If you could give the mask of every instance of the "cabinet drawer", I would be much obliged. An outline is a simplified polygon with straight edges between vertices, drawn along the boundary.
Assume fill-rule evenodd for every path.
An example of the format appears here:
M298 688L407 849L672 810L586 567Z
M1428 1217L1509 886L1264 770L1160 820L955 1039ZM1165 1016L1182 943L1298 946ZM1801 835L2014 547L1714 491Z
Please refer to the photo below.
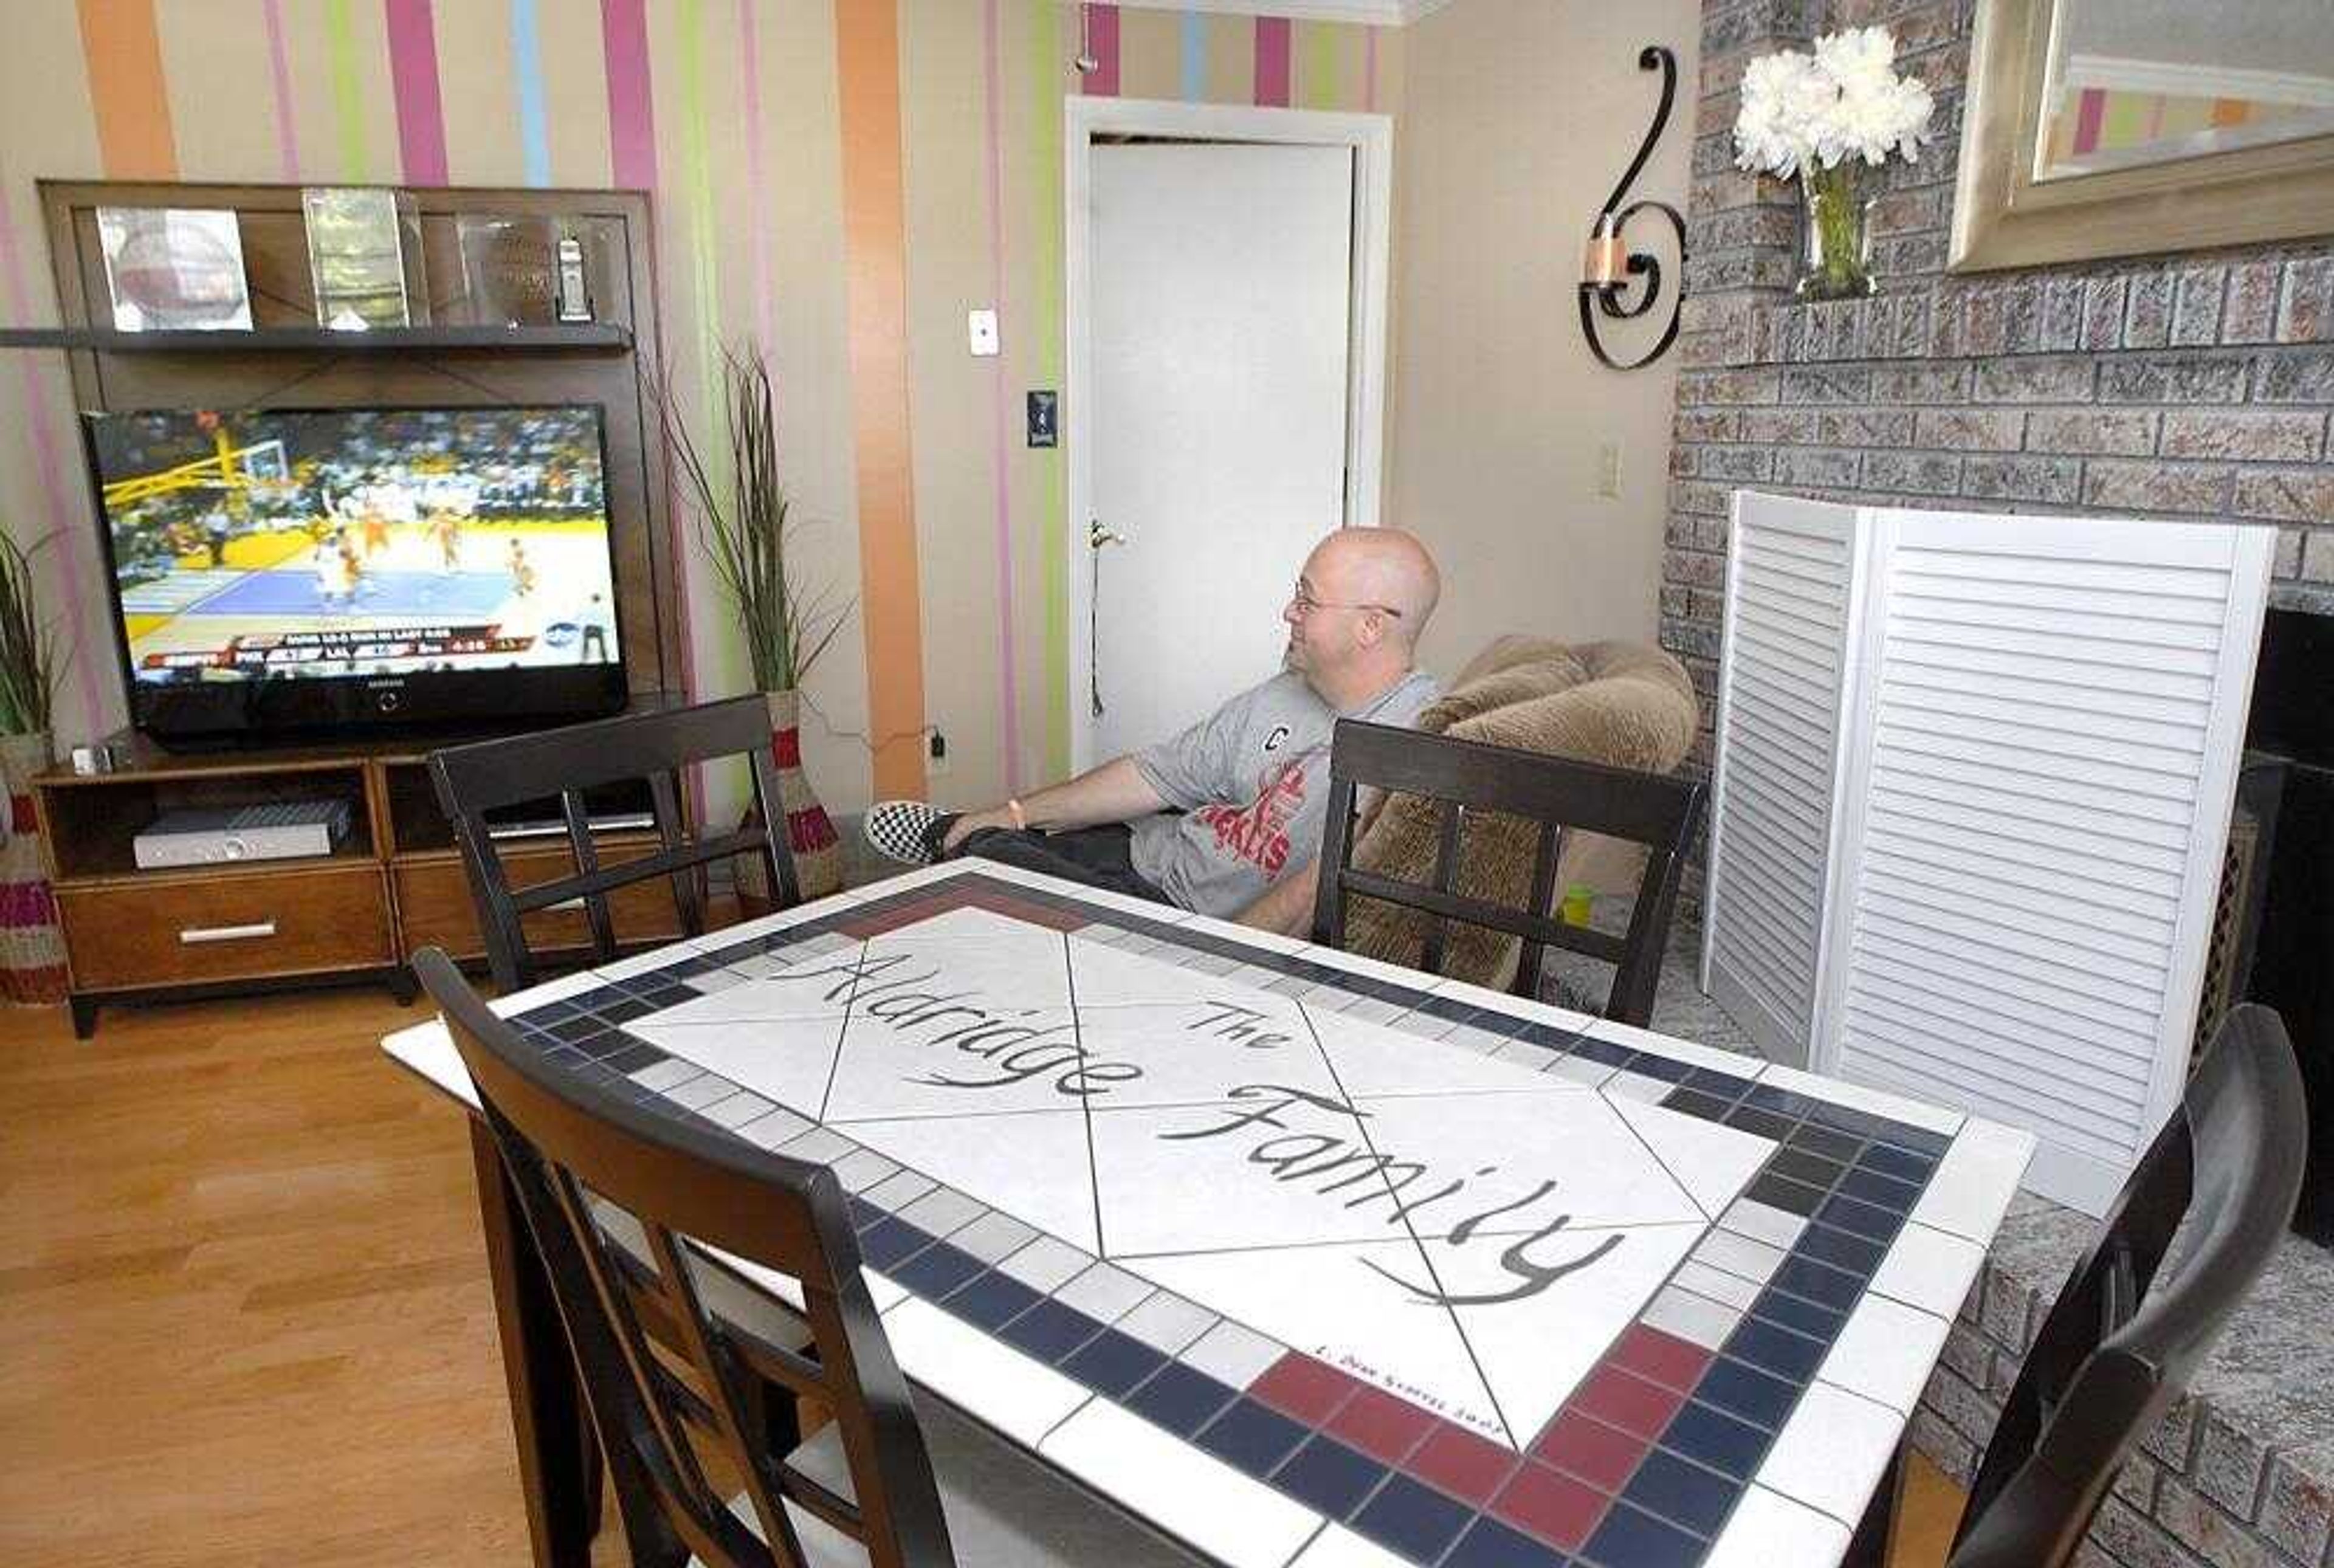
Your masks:
M458 958L483 957L485 948L464 867L458 859L402 861L393 867L400 925L408 952L434 944ZM668 880L661 879L616 890L608 899L619 939L631 943L678 938L682 932ZM524 918L529 946L537 955L588 948L591 938L587 916L581 904L536 911ZM504 851L504 862L513 885L520 887L573 874L574 861L564 849ZM615 865L653 851L654 845L601 849L602 865Z
M227 876L169 883L63 890L59 895L75 986L85 991L356 968L391 963L395 957L383 881L377 863L369 861L349 866Z

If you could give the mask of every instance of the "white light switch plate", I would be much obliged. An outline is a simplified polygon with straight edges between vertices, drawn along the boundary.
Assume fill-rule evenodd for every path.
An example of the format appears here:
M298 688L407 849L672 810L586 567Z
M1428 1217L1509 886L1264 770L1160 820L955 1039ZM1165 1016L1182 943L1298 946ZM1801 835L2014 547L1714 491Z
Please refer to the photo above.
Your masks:
M974 309L968 313L968 330L970 352L977 357L993 357L999 353L998 316L994 309Z
M1618 441L1608 441L1599 445L1595 493L1598 497L1617 498L1620 493L1622 449Z

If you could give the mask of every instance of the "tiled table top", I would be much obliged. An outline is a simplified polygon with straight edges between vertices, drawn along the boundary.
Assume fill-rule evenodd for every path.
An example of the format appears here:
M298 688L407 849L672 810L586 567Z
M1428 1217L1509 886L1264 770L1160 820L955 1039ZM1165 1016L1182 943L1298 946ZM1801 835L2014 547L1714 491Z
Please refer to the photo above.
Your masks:
M832 1163L852 1193L865 1267L902 1370L932 1390L1219 1561L1255 1568L1734 1568L1837 1563L1912 1410L2031 1151L2026 1134L1875 1092L988 864L951 864L537 988L497 1005L557 1060L760 1146ZM390 1052L461 1097L470 1092L440 1025L391 1036Z

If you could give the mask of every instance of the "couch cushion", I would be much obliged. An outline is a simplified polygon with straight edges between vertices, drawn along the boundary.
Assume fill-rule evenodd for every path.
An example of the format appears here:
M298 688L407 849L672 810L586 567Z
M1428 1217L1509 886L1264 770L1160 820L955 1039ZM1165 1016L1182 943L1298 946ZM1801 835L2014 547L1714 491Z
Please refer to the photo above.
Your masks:
M1537 639L1502 638L1469 666L1474 676L1422 715L1421 728L1527 751L1654 773L1670 773L1683 760L1697 733L1698 711L1690 679L1677 661L1662 650L1615 641L1587 644L1556 654ZM1464 894L1520 909L1528 902L1537 830L1519 818L1471 813L1462 829L1457 888ZM1397 794L1387 798L1365 824L1353 857L1357 868L1399 880L1426 884L1432 877L1440 820L1434 803ZM1376 900L1356 899L1349 907L1345 946L1353 952L1415 966L1431 923L1423 915ZM1558 861L1557 888L1583 882L1604 894L1633 894L1643 867L1643 848L1585 833L1568 835ZM1453 927L1442 967L1449 976L1502 988L1511 982L1521 947L1517 938L1479 928ZM1580 669L1587 678L1566 681L1567 669ZM1486 705L1486 696L1507 696L1512 699Z

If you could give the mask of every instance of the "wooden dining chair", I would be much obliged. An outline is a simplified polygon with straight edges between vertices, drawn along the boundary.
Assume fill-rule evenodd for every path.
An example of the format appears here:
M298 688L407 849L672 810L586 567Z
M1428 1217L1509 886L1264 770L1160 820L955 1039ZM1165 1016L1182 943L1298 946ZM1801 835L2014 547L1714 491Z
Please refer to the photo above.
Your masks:
M608 895L622 887L667 878L686 935L701 935L705 928L706 866L740 854L757 854L781 909L800 901L799 884L786 838L766 703L760 697L746 697L665 712L638 715L440 749L427 759L434 787L462 853L495 983L506 994L535 983L538 966L524 925L527 913L580 900L586 910L593 963L617 957L618 940ZM569 875L514 889L490 818L498 810L555 796L559 801L575 870ZM721 833L690 832L680 805L680 771L689 765L738 756L747 757L759 822ZM585 806L585 792L613 784L647 784L660 849L645 856L603 866L597 853Z
M1343 948L1351 901L1357 897L1384 900L1428 916L1419 967L1441 974L1452 923L1482 927L1519 938L1522 945L1512 990L1520 996L1537 996L1547 948L1581 953L1615 966L1604 1016L1643 1026L1651 1017L1683 861L1703 812L1704 792L1700 783L1374 724L1343 719L1334 729L1327 813L1312 932L1315 943ZM1647 858L1627 930L1619 936L1552 918L1558 860L1568 832L1596 833L1644 846ZM1363 790L1413 796L1434 803L1439 831L1432 883L1421 884L1355 868L1356 807ZM1519 907L1458 891L1464 821L1469 813L1496 813L1520 819L1537 830L1527 904Z
M1196 1561L962 1419L912 1402L865 1283L844 1188L827 1167L785 1157L614 1093L551 1062L494 1014L439 949L417 954L414 970L445 1016L557 1302L637 1564L675 1568L693 1557L708 1568L1061 1568L1107 1562L1114 1568L1193 1568ZM808 1335L799 1348L757 1335L713 1300L712 1282L751 1288L704 1249L711 1247L796 1281ZM773 1449L756 1417L757 1382L784 1387L831 1414L831 1424L792 1452ZM601 1218L607 1205L632 1218L638 1234L629 1251Z
M1947 1568L2059 1568L2071 1561L2126 1457L2177 1399L2282 1243L2300 1193L2309 1141L2303 1087L2295 1054L2277 1014L2258 1005L2239 1005L2224 1018L2177 1109L2134 1169L2040 1328L1978 1467ZM1885 1558L1888 1499L1885 1494L1848 1563L1876 1567ZM2182 1253L2167 1273L2162 1265L2176 1231Z

